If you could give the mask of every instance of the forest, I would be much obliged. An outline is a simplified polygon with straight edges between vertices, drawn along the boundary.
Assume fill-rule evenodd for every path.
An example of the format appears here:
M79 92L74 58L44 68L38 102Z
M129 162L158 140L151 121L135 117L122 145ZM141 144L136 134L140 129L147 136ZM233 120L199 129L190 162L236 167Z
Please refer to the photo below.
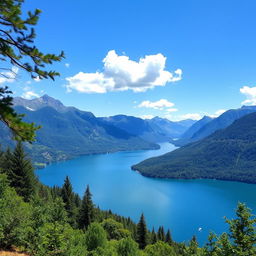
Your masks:
M144 176L163 178L186 179L213 179L244 182L249 183L256 183L256 174L255 170L256 158L255 159L256 143L256 113L251 113L237 120L225 129L219 130L213 134L203 139L186 145L164 155L146 160L132 167L134 169L140 171Z
M94 204L89 185L85 189L84 197L80 198L73 190L69 179L67 176L62 187L49 187L42 184L35 175L31 161L24 152L22 143L18 142L16 148L12 151L8 149L1 152L0 161L0 249L4 251L12 251L23 252L35 256L51 255L66 256L91 255L122 256L177 256L200 255L204 256L217 255L225 256L232 255L250 256L256 254L256 233L255 226L256 220L249 209L243 204L239 203L236 211L237 219L225 220L229 225L229 232L218 236L213 233L209 234L208 242L204 246L200 247L195 236L190 241L181 243L175 242L172 238L170 229L165 231L164 227L148 230L143 212L138 223L134 223L131 219L120 216L109 211L102 210Z

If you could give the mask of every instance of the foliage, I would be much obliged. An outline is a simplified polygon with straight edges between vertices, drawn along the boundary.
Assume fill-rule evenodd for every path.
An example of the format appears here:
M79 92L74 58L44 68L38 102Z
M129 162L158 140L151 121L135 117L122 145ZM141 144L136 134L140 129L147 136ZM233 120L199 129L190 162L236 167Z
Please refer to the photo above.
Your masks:
M173 248L169 245L168 244L163 242L164 241L158 241L158 242L152 245L146 245L148 246L144 250L147 256L166 256L166 255L170 256L174 256L176 255Z
M105 219L101 224L104 229L107 233L108 239L110 240L112 239L119 240L123 238L131 237L131 233L129 230L125 229L124 228L122 223L118 222L111 218L107 218L109 219Z
M10 69L9 66L12 65L28 72L31 76L33 78L45 79L50 78L54 80L54 76L59 76L59 73L55 71L48 71L45 69L46 65L51 64L64 58L64 54L62 51L59 55L51 54L44 54L37 48L34 42L36 37L35 29L34 28L38 22L41 11L37 9L32 12L30 10L25 16L22 12L22 5L25 0L1 0L0 5L0 60L2 63L1 71L0 75L7 79L15 79L15 69ZM6 86L5 87L0 88L0 120L6 124L12 131L15 135L16 138L25 141L33 141L34 139L35 131L40 127L36 127L33 123L29 124L22 121L22 115L18 115L12 108L12 98L10 95L11 93Z
M239 203L236 211L237 219L230 220L226 220L229 225L230 233L229 238L230 236L232 243L233 241L233 252L238 256L242 256L256 255L256 226L255 228L256 221L255 217L251 214L251 212L244 204L240 203Z
M30 206L22 200L22 198L17 195L14 189L8 186L8 182L5 175L0 175L0 248L7 248L7 249L12 247L12 245L23 244L26 236L26 233L30 226L30 222L31 210Z
M139 223L137 225L137 239L136 241L138 242L139 246L140 249L144 249L146 246L148 242L148 237L146 224L144 216L144 214L142 214L140 218Z
M18 142L14 151L11 158L11 163L8 176L11 184L16 190L18 194L19 195L23 197L24 197L25 201L27 201L33 196L35 192L36 178L34 174L34 171L30 160L26 156L22 145L21 142Z
M86 190L83 197L80 210L79 227L83 229L86 228L94 221L95 217L95 212L93 203L92 199L92 195L90 191L89 186L87 186Z
M15 186L9 183L8 178L6 174L0 174L0 249L10 249L13 247L26 251L29 255L34 256L54 255L57 256L152 256L193 256L229 256L233 255L240 256L248 256L255 255L256 242L255 238L256 234L255 226L256 220L249 210L243 204L239 204L236 212L237 218L230 220L226 220L230 227L230 231L219 236L212 233L209 236L208 243L202 248L200 248L194 236L187 245L183 243L177 243L173 241L169 229L165 234L163 226L159 228L157 233L147 230L145 218L142 213L139 223L137 225L127 218L114 214L110 211L103 211L95 207L91 198L91 193L87 186L87 197L90 193L90 200L93 208L94 216L94 222L91 222L87 229L77 229L77 218L82 211L77 212L78 215L69 216L69 209L63 201L64 195L68 196L71 204L78 208L82 209L81 199L72 191L72 186L66 177L65 193L63 193L63 188L55 187L51 188L44 186L38 182L35 185L35 191L33 196L26 202L24 197L19 196L16 191ZM5 154L0 153L0 170L3 170ZM13 155L10 151L8 154ZM73 227L70 224L72 221Z
M120 240L119 240L117 244L117 251L119 256L135 256L139 255L139 249L138 245L133 239L129 238L124 238Z
M105 246L107 242L107 235L105 231L102 226L98 223L91 223L88 228L87 232L86 233L86 244L89 251L95 250L96 248Z

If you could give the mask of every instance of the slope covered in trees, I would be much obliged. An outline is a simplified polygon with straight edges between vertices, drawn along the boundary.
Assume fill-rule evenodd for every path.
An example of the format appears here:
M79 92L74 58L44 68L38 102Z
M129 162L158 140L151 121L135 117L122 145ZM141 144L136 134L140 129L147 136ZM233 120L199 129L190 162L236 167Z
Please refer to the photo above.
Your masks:
M87 186L83 199L73 192L72 185L67 176L62 187L48 187L41 184L30 170L22 167L24 162L30 160L24 154L22 146L19 144L14 152L1 152L0 160L0 251L5 251L6 255L12 255L8 250L22 251L25 255L36 256L54 255L63 256L141 256L189 256L193 255L202 256L228 256L232 255L251 256L256 254L256 232L255 227L256 219L242 203L237 206L237 219L226 220L230 227L228 233L224 233L219 237L213 234L209 234L209 240L206 245L200 248L195 236L187 243L177 243L172 240L170 231L165 232L163 227L159 227L158 232L148 230L143 213L137 225L129 218L125 218L114 214L110 211L103 211L93 205L92 194ZM35 181L33 187L27 179L28 184L25 189L30 193L18 194L23 183L13 183L14 176L10 175L11 171L19 169ZM20 161L13 161L17 156L17 151L21 152L19 157ZM7 155L9 160L10 166L5 161Z
M151 149L156 149L160 147L153 143L144 140L137 136L127 132L121 129L96 118L92 113L80 110L73 107L66 107L59 101L46 95L33 100L27 100L19 98L14 99L15 109L18 113L22 113L26 115L24 119L27 122L34 122L42 127L38 131L36 141L32 144L26 144L26 150L35 162L47 163L70 158L81 155L111 152L128 150ZM11 139L11 135L6 127L0 124L0 141L3 146L15 145Z
M224 130L220 130L208 137L199 141L189 144L164 155L146 160L132 167L133 169L137 170L146 176L164 178L191 179L203 178L229 180L251 183L256 183L256 113L251 113L236 121Z

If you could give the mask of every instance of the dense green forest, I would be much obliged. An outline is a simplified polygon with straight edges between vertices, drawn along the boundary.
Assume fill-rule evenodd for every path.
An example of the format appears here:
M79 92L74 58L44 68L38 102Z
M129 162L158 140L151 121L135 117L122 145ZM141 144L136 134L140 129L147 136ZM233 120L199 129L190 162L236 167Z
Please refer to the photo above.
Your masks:
M170 230L165 231L163 226L155 230L149 230L146 225L146 221L143 213L137 225L130 219L115 214L110 211L103 211L94 205L89 187L85 188L83 199L74 193L69 178L66 178L62 187L47 187L40 183L35 175L31 162L24 153L22 144L18 143L13 152L9 150L1 152L0 159L0 250L18 250L33 255L43 256L47 255L70 256L92 255L121 256L145 256L206 255L244 255L255 255L256 251L255 244L256 238L255 219L243 204L239 204L237 210L237 219L226 220L229 225L229 233L225 233L218 237L212 233L206 245L200 248L195 236L187 243L177 243L172 239Z
M189 144L164 155L146 160L132 167L133 169L137 170L146 176L164 178L191 179L197 179L201 178L206 179L215 179L237 181L251 183L256 183L256 113L251 113L237 120L231 125L224 129L216 132L212 135L199 141Z

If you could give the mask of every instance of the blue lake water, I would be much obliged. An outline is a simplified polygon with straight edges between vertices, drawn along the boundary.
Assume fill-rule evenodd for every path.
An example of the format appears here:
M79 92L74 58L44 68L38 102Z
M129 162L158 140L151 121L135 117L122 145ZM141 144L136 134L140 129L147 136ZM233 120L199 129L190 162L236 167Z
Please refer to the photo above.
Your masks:
M41 170L37 170L37 174L43 183L50 186L57 185L62 186L64 180L67 175L70 177L74 191L78 193L82 196L87 184L89 184L95 204L100 206L103 209L109 209L118 214L125 216L130 216L133 220L137 222L142 212L145 214L148 227L157 229L159 225L163 225L165 229L170 228L173 238L177 241L187 241L195 234L201 244L206 241L209 231L214 231L219 234L227 230L228 226L224 221L224 216L230 218L235 216L234 213L238 201L245 202L256 214L256 185L233 182L210 180L168 180L148 178L142 176L138 173L131 170L132 165L150 157L160 155L174 149L174 146L168 143L162 143L161 149L157 150L122 152L107 154L83 156L72 160L52 164ZM199 233L199 228L203 229Z

